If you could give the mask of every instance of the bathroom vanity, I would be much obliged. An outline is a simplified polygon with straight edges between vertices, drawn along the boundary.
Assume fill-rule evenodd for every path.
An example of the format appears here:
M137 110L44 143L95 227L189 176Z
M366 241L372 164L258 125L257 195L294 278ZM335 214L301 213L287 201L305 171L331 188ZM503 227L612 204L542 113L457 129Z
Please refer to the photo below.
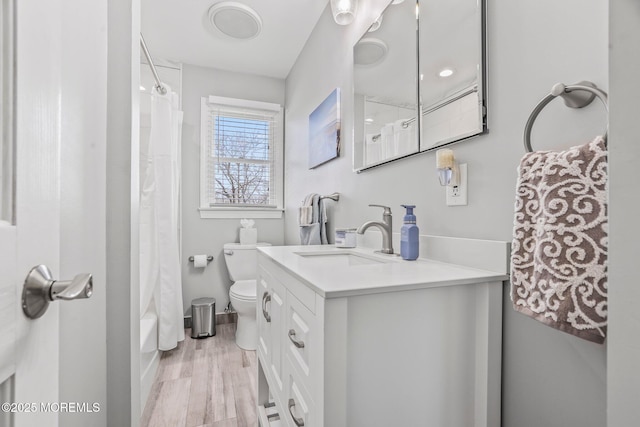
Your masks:
M422 236L423 249L427 243L433 257L405 262L398 257L379 254L367 249L339 249L332 246L293 246L260 248L257 297L258 339L258 411L261 426L352 427L424 426L451 427L500 427L502 281L507 280L507 243ZM452 259L472 260L468 266L451 263Z

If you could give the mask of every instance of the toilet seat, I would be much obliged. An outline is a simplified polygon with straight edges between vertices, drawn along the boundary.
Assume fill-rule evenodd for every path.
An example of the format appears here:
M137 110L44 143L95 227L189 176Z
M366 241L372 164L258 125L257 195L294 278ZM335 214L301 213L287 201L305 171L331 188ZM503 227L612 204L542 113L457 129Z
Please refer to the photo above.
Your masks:
M231 286L230 291L230 295L240 300L251 301L256 301L256 280L241 280L236 282Z

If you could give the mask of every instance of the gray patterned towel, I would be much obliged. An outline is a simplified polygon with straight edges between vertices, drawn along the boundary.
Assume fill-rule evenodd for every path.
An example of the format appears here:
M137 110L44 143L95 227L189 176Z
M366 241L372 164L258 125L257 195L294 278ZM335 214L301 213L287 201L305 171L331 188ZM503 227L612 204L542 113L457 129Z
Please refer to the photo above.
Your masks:
M511 299L516 310L557 329L593 342L604 343L607 321L607 253L608 239L607 192L607 155L605 142L601 136L590 143L559 152L540 152L528 153L521 159L516 195L511 267Z

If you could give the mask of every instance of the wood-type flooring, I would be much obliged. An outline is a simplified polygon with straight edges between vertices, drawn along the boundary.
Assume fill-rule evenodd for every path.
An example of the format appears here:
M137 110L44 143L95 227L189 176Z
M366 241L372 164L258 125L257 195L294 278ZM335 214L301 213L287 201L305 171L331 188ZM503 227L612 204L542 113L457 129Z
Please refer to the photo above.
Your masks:
M217 325L215 336L202 339L191 339L189 329L185 330L185 340L174 350L162 353L159 368L141 419L141 427L257 427L256 404L256 379L257 369L256 352L242 350L235 343L235 323Z

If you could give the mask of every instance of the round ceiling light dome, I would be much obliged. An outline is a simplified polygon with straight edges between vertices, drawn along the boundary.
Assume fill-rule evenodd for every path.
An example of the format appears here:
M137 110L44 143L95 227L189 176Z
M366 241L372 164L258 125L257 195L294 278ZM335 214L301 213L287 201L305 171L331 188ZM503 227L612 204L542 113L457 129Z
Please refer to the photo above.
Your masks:
M354 64L361 66L373 66L383 61L388 52L387 44L382 40L374 38L363 38L354 46Z
M214 4L210 7L207 13L207 26L214 34L221 35L231 38L241 40L247 40L255 38L261 32L262 26L262 20L255 10L244 4L233 1L225 1Z

